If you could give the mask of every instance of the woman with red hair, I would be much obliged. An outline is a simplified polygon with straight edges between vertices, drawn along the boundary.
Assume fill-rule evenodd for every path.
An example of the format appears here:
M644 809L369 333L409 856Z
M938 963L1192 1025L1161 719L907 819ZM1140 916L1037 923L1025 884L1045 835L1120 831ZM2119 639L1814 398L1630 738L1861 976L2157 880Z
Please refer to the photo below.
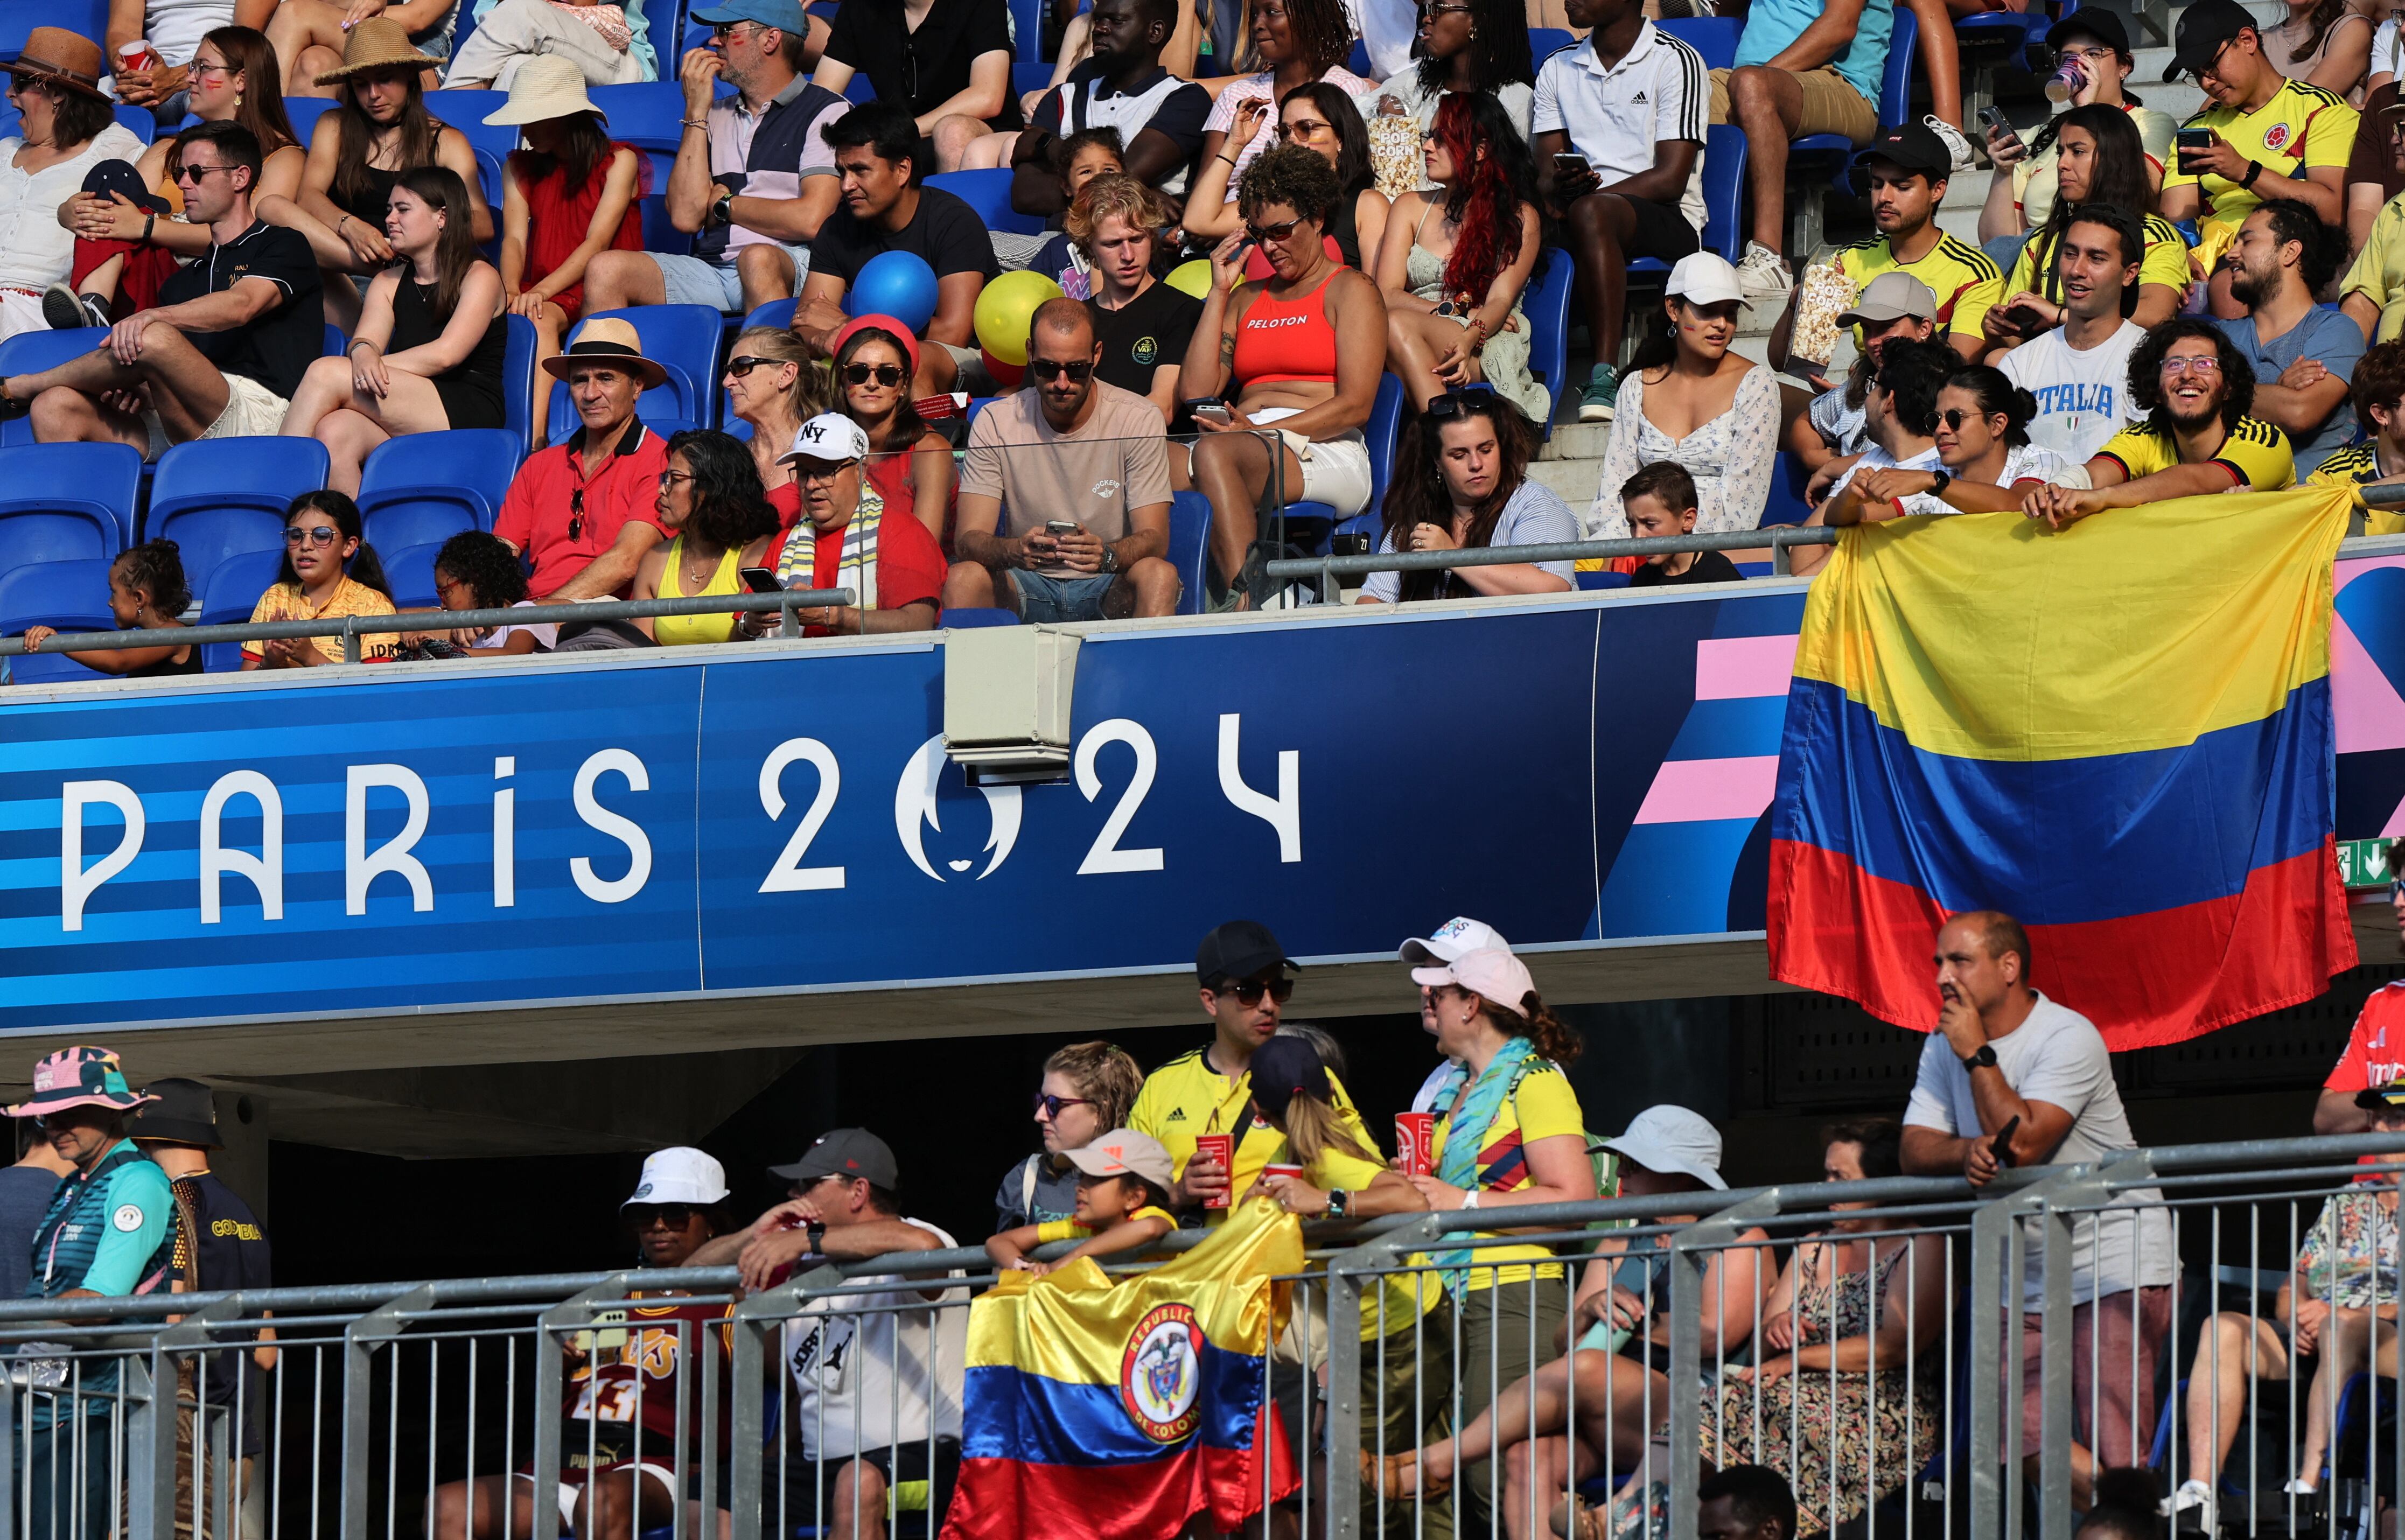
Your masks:
M1484 381L1539 424L1550 417L1551 393L1528 373L1530 327L1518 303L1542 251L1533 159L1507 111L1493 96L1456 93L1444 97L1425 137L1424 163L1434 190L1407 192L1395 202L1379 251L1376 276L1387 307L1387 368L1401 379L1416 411L1436 396Z

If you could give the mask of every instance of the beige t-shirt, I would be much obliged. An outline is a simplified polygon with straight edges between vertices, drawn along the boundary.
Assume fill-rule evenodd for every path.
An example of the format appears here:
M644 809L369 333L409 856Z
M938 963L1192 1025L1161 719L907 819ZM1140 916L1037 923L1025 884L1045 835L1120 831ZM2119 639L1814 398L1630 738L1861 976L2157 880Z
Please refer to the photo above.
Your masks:
M1110 544L1130 534L1130 510L1170 502L1172 496L1163 421L1159 411L1145 398L1096 379L1091 411L1082 427L1068 434L1057 433L1044 418L1036 387L1024 388L983 410L971 430L961 482L963 494L996 497L1004 503L997 533L1006 538L1023 536L1053 520L1071 520ZM1033 569L1055 577L1087 576L1062 565Z

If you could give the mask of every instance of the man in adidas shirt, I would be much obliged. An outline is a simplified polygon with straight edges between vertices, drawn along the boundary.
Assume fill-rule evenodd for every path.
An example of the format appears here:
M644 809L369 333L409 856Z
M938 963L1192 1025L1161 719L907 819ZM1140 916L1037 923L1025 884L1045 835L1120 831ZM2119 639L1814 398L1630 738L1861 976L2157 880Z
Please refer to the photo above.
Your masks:
M2147 334L2130 317L2141 274L2144 239L2136 220L2121 209L2090 203L2073 211L2056 259L2061 310L2060 325L2004 354L1999 367L2009 380L2033 394L2038 410L2029 427L2030 441L2083 465L2121 431L2131 416L2128 372L2130 357Z
M1266 1166L1289 1160L1286 1138L1260 1116L1248 1080L1252 1055L1276 1033L1284 1002L1292 996L1294 965L1270 930L1256 921L1235 919L1209 931L1198 948L1196 963L1201 1005L1216 1025L1212 1043L1169 1061L1147 1077L1129 1118L1129 1127L1160 1141L1177 1169L1177 1181L1171 1190L1172 1208L1209 1225L1224 1220L1231 1209L1207 1205L1247 1191ZM1198 1135L1234 1135L1232 1170L1194 1158ZM1330 1073L1331 1099L1356 1139L1374 1149L1344 1088Z
M2101 511L2238 489L2283 490L2294 483L2294 462L2288 441L2279 429L2250 416L2256 383L2246 357L2213 322L2200 317L2178 317L2151 332L2131 356L2128 380L2133 405L2149 413L2146 419L2118 433L2087 463L2093 487L2082 489L2048 484L2031 492L2023 511L2060 528Z

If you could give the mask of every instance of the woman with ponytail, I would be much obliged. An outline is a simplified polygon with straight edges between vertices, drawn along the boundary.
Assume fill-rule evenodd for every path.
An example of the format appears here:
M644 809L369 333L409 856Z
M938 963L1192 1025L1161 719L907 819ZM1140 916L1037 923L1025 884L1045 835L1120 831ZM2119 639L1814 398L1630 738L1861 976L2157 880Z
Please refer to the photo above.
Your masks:
M1508 113L1495 96L1455 93L1444 97L1425 137L1424 164L1434 191L1407 193L1395 201L1386 224L1392 231L1411 229L1411 238L1381 241L1376 276L1387 308L1387 364L1403 383L1415 411L1444 392L1484 381L1538 423L1550 417L1551 395L1528 371L1531 328L1519 304L1543 246L1533 161Z
M396 614L389 586L373 548L361 539L361 513L351 497L338 491L323 490L301 494L288 505L285 528L286 554L276 580L256 605L250 623ZM343 640L339 636L271 639L244 643L242 670L316 665L343 662ZM361 661L389 661L401 639L398 632L361 636L359 647Z

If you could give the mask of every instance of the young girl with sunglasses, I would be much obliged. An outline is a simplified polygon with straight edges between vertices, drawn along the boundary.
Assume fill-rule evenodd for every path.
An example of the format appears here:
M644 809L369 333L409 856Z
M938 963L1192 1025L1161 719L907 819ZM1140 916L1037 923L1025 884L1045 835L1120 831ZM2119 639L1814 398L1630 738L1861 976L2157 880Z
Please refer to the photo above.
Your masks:
M918 366L919 345L907 328L893 317L871 314L855 319L836 333L832 343L836 385L842 398L841 410L865 429L871 452L865 469L866 481L883 499L887 511L917 517L949 555L955 474L950 443L929 427L913 404L909 389Z
M255 607L250 623L390 615L398 613L376 553L360 539L361 518L355 501L342 492L324 490L302 494L288 506L286 522L286 553L278 576ZM243 644L242 670L308 666L345 661L341 637L275 638ZM359 650L361 661L388 661L401 638L396 632L361 636Z

